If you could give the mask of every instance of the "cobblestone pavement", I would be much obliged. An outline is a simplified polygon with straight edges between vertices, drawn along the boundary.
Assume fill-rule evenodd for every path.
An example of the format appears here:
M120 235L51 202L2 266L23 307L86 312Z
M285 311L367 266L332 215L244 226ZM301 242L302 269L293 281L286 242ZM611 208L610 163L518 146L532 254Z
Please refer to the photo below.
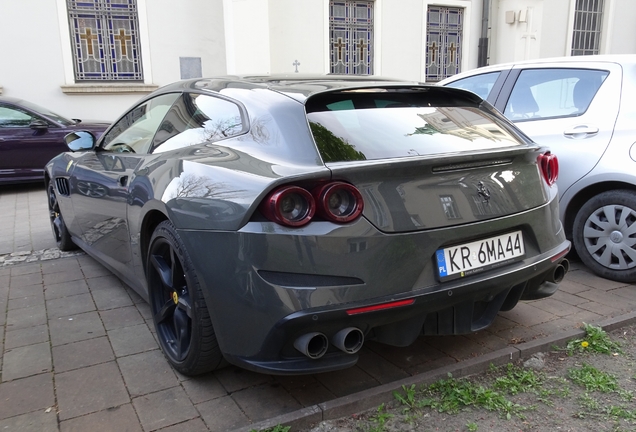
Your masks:
M447 337L422 337L411 347L395 348L373 343L366 343L357 366L343 371L303 377L280 377L258 374L232 367L196 378L187 378L173 371L158 348L147 303L86 254L59 257L51 236L43 186L0 187L0 348L0 431L223 431L256 427L258 422L284 415L319 419L328 404L346 404L347 398L363 398L386 385L446 368L490 358L500 352L520 353L519 346L534 341L548 340L556 334L577 328L582 322L595 323L612 317L635 316L636 292L633 285L604 280L593 275L579 263L574 263L559 291L551 298L519 304L513 311L501 313L489 329L472 335Z

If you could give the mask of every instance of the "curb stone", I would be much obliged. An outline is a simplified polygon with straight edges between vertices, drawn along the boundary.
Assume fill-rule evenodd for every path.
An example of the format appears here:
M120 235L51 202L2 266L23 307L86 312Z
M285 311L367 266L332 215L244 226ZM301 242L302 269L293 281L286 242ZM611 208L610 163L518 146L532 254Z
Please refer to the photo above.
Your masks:
M389 403L394 400L393 392L401 390L403 386L418 385L428 385L451 374L456 378L460 378L479 373L489 370L491 364L500 366L519 359L526 360L536 353L551 350L555 347L565 347L570 340L581 337L585 334L585 330L568 330L545 338L510 346L476 358L463 361L369 389L259 422L232 431L241 432L260 431L280 425L289 426L294 430L299 429L308 429L321 421L337 419L374 408L383 403ZM594 324L607 332L636 323L636 311L610 318Z

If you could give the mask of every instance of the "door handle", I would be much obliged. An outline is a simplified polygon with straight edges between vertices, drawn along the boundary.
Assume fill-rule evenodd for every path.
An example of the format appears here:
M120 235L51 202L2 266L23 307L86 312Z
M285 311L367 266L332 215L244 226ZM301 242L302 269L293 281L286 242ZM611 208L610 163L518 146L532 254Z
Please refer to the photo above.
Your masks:
M127 184L128 180L128 176L121 176L118 181L119 181L120 186L125 187Z
M563 133L565 137L572 139L579 139L588 137L596 135L599 131L598 127L587 125L579 125L565 130Z

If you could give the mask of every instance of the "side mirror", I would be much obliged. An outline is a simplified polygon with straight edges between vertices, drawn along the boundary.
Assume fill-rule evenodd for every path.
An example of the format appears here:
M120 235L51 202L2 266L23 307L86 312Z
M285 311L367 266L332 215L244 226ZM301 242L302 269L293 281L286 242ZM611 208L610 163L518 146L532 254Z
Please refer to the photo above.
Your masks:
M43 120L39 119L34 119L29 125L30 128L33 129L48 129L49 126L47 122Z
M74 152L81 151L90 150L94 148L96 142L96 138L91 132L85 131L79 131L67 134L64 139L69 149Z

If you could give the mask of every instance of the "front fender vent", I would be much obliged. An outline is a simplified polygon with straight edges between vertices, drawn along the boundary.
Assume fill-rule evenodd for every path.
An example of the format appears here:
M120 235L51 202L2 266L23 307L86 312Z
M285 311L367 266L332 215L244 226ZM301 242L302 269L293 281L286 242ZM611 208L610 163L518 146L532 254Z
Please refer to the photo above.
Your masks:
M69 182L67 178L56 178L55 181L57 191L60 195L65 196L70 196L70 191Z

